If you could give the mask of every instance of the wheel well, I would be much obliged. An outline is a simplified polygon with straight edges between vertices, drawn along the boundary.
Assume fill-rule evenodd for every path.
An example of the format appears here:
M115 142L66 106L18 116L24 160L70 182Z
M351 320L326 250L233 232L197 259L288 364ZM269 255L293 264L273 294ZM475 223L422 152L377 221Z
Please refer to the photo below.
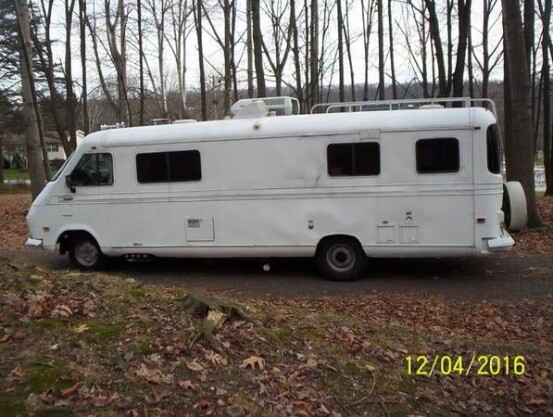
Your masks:
M73 240L79 237L89 237L93 239L97 244L97 242L94 236L88 232L83 230L70 230L72 231L67 231L61 234L56 243L59 245L59 250L60 254L64 254L68 251Z
M362 250L362 246L361 243L357 237L349 235L341 234L337 234L335 235L329 235L322 238L320 240L317 246L315 254L317 256L321 247L323 243L333 239L339 238L350 239L356 242Z

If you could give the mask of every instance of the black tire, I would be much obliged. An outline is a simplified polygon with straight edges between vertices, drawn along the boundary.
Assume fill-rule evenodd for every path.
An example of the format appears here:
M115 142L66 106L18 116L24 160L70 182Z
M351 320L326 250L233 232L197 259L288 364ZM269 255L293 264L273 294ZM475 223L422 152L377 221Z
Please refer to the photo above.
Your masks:
M319 271L325 278L336 281L349 281L357 278L364 273L367 267L368 260L358 241L352 238L344 237L335 237L333 238L328 238L322 241L319 246L316 255L316 264Z
M69 256L74 266L82 270L92 270L101 268L105 265L106 259L95 239L89 235L85 234L80 234L71 238L69 246Z

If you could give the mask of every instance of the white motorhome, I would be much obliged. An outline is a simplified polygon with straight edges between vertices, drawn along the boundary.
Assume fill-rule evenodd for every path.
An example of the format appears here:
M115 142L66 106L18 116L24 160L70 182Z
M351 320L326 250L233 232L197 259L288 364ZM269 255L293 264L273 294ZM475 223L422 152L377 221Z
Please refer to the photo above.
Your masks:
M352 279L364 273L368 257L431 257L475 255L510 249L515 243L504 227L516 230L526 226L526 201L520 183L503 183L501 145L494 112L477 106L469 99L448 99L326 105L326 112L319 114L276 116L260 99L235 105L235 118L227 120L105 130L89 135L33 203L27 218L32 236L26 246L68 252L74 265L85 270L100 266L106 257L314 257L322 274L333 279Z

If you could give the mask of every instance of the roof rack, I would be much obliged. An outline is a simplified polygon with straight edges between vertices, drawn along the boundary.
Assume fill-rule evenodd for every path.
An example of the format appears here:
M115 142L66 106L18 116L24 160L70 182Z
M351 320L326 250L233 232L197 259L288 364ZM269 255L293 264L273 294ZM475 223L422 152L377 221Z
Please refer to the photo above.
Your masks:
M495 104L491 99L485 98L456 97L454 98L433 98L411 99L373 101L335 102L337 103L322 103L314 105L311 109L311 114L320 113L347 112L374 111L431 108L462 107L470 107L476 105L482 106L491 110L497 119L497 114Z

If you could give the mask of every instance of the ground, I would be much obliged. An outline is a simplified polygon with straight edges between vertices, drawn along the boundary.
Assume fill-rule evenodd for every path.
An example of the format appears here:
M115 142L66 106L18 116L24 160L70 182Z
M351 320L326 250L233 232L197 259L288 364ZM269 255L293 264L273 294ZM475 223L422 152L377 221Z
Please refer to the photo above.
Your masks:
M354 283L333 283L319 279L309 260L283 260L271 262L271 272L262 272L260 261L168 261L145 264L115 263L100 273L81 273L71 269L65 257L19 249L27 233L24 216L30 200L26 195L1 195L0 203L0 416L171 416L175 415L276 416L553 415L553 214L551 197L538 200L544 228L515 234L518 245L511 253L482 258L406 260L374 260L366 278ZM222 306L221 312L187 309L190 294ZM201 333L209 323L221 348L219 354ZM235 317L226 306L236 307L247 316Z

